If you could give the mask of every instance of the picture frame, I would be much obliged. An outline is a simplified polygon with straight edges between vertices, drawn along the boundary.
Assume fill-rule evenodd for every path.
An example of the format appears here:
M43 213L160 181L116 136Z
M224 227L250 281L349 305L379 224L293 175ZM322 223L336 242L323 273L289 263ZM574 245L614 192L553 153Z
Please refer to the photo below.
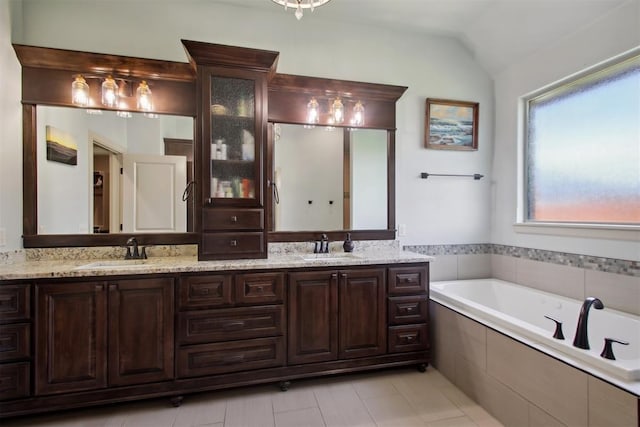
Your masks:
M430 149L473 151L478 150L478 129L479 103L475 102L428 98L426 102L425 125L425 148Z

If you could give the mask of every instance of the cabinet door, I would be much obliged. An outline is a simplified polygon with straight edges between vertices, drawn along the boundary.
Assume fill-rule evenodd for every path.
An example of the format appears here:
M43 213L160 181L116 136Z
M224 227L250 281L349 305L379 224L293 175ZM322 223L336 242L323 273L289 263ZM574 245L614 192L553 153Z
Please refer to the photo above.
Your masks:
M204 73L206 77L204 81L206 90L203 98L204 124L204 167L205 176L203 189L205 190L204 199L209 205L220 206L228 205L239 206L262 206L262 163L259 158L262 142L266 133L266 112L263 106L263 100L266 96L266 81L264 73L255 73L245 70L206 67Z
M49 394L94 389L106 386L106 336L107 326L106 319L107 301L103 283L94 282L88 283L44 284L36 285L36 328L35 337L36 343L35 394Z
M174 315L173 278L153 278L149 279L123 280L109 285L109 385L118 385L137 384L167 380L173 378Z
M371 356L386 353L386 334L385 269L360 270L344 271L339 273L339 359Z
M337 290L338 276L336 272L302 272L289 274L289 297L288 362L292 364L298 364L336 360L338 355L337 342L338 333L337 310Z

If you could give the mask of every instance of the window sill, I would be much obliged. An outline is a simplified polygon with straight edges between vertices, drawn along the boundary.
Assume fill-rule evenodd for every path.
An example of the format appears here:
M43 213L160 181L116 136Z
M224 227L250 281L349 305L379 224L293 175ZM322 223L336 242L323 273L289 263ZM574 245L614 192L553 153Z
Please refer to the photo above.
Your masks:
M632 225L605 225L583 224L551 223L517 223L513 225L515 233L532 234L537 234L561 236L591 238L617 240L640 241L640 226Z

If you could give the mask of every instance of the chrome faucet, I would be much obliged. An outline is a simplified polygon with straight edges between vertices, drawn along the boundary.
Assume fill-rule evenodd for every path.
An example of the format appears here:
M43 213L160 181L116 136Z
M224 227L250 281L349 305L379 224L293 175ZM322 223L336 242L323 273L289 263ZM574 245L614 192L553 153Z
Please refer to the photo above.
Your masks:
M584 300L582 305L578 321L576 332L573 343L573 346L583 349L588 349L590 348L588 340L588 330L587 326L589 311L592 306L596 309L600 310L604 308L603 302L597 298L593 297L589 297Z
M136 237L131 237L126 241L125 245L127 249L126 256L125 254L125 259L147 259L146 248L142 246L142 250L140 253L138 243Z

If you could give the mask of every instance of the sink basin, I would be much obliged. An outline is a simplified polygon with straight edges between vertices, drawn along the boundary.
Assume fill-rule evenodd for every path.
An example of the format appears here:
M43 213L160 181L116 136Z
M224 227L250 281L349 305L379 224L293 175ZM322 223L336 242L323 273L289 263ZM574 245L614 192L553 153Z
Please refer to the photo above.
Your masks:
M98 261L76 267L73 269L78 270L107 270L112 269L116 270L125 269L136 269L147 268L151 265L153 265L153 263L145 259L140 260L114 260Z
M305 254L299 256L305 261L333 261L349 259L358 259L361 257L353 253L341 252L331 253Z

